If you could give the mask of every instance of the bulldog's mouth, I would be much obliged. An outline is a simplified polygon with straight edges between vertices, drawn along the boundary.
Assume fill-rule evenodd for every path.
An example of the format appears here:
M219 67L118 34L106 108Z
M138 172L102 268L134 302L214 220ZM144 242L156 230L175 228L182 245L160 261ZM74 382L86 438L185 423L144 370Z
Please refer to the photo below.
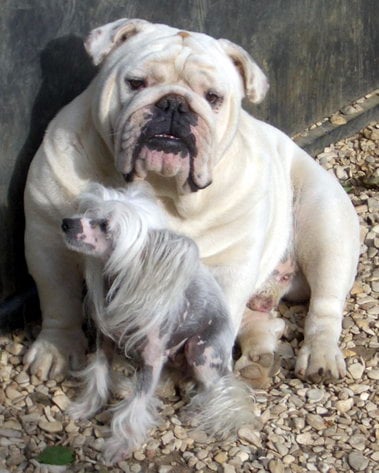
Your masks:
M184 159L187 155L191 155L191 150L190 152L189 146L182 138L171 134L163 133L157 133L150 138L145 142L146 146L150 149L160 151L167 153L180 154Z
M129 129L123 130L120 146L120 169L128 183L136 178L145 179L149 173L155 173L163 177L175 177L179 189L184 192L194 192L205 187L211 183L206 168L201 167L201 163L204 158L198 153L199 139L201 144L205 141L199 127L205 125L201 117L190 108L183 97L172 94L162 98L139 115L144 119L138 136L129 134ZM130 127L131 132L135 129Z

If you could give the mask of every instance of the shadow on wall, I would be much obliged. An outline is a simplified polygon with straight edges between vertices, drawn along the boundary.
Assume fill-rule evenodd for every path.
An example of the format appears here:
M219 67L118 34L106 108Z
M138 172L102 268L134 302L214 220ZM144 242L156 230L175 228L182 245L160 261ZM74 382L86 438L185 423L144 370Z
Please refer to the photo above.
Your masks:
M25 222L24 217L23 194L29 166L43 138L44 133L49 123L59 110L84 90L95 75L96 70L85 51L82 38L71 35L51 40L41 54L41 68L42 82L32 109L28 136L17 158L8 193L8 208L6 212L6 220L11 227L13 254L13 260L12 265L15 269L16 287L17 296L11 297L0 304L0 329L12 329L39 316L38 299L34 284L27 272L26 262L24 256L24 244L23 239Z

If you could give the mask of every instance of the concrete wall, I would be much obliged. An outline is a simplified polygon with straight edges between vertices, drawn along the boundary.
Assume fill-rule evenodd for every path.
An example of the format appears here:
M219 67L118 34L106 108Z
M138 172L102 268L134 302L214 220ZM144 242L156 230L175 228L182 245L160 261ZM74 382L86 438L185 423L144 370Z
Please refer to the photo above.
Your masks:
M335 111L348 102L378 87L378 67L374 46L378 44L377 0L88 0L1 0L0 5L0 52L1 62L0 87L0 301L28 285L24 266L22 241L23 231L22 193L28 166L41 140L47 123L62 106L78 94L90 81L95 71L86 56L82 44L82 39L90 29L120 17L139 17L156 22L167 23L181 28L205 32L217 37L225 37L244 46L269 75L271 87L267 100L251 112L290 133L298 132L313 122Z

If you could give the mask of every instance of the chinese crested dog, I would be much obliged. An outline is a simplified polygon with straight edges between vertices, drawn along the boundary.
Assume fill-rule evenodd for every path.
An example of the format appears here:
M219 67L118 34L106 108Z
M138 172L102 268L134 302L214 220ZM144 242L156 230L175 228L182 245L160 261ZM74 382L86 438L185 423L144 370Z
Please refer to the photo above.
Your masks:
M92 316L103 340L111 340L123 350L126 356L137 354L139 362L132 394L117 404L112 410L111 435L105 445L105 456L108 462L117 462L143 443L149 430L156 422L156 400L154 393L166 360L184 360L197 385L196 391L187 407L187 412L198 420L201 428L222 439L236 431L242 424L254 422L249 389L233 376L231 369L234 336L230 318L220 287L210 272L201 264L197 246L191 239L170 231L164 213L146 182L136 182L121 190L110 189L94 183L79 199L79 213L71 218L64 219L61 225L68 248L85 254L85 276ZM80 373L84 383L84 389L77 401L71 405L71 414L77 418L87 418L96 413L107 401L112 388L110 361L103 342L99 342L93 361Z

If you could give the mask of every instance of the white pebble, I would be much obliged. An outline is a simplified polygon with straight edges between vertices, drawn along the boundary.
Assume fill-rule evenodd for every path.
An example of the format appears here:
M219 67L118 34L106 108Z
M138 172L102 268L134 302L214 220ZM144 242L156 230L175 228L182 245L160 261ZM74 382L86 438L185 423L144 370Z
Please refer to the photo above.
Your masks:
M353 363L355 364L350 365L348 369L349 372L353 379L356 380L361 379L362 376L364 371L364 367L362 364L358 363Z

